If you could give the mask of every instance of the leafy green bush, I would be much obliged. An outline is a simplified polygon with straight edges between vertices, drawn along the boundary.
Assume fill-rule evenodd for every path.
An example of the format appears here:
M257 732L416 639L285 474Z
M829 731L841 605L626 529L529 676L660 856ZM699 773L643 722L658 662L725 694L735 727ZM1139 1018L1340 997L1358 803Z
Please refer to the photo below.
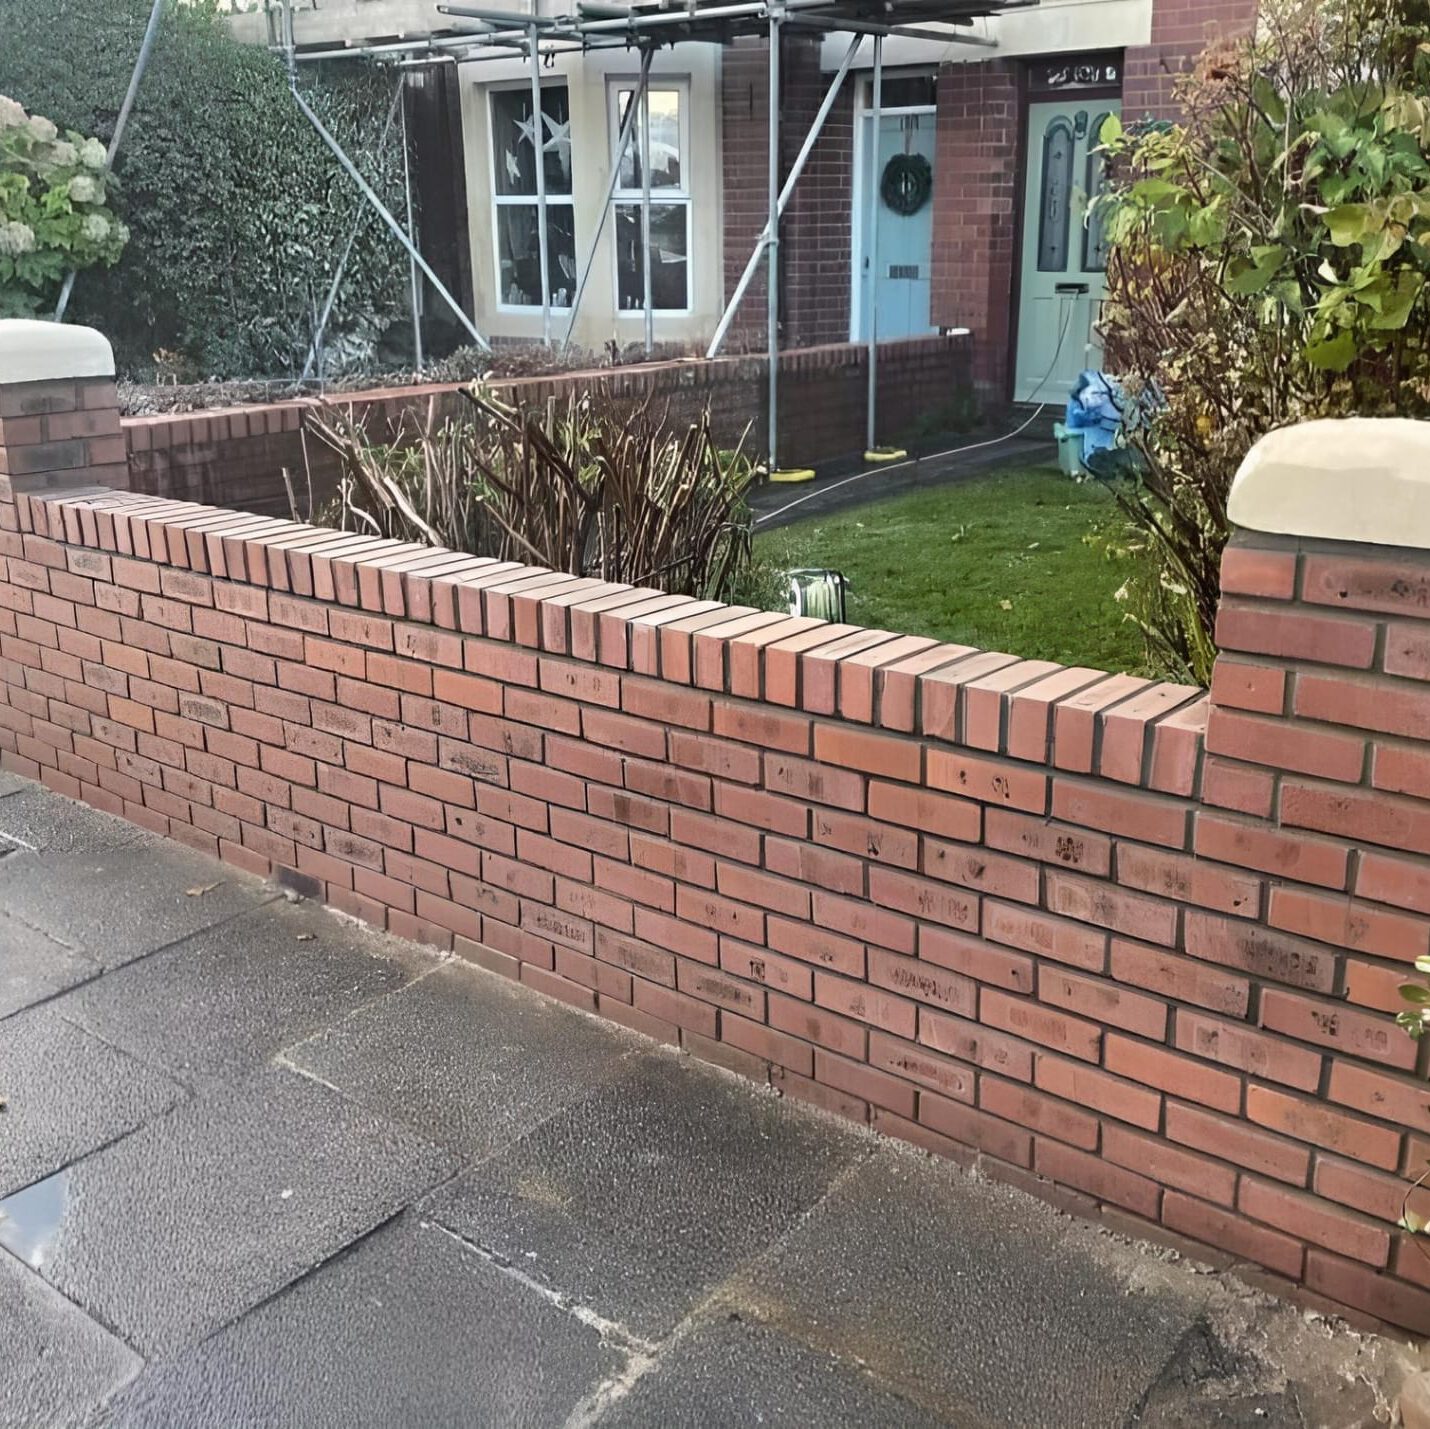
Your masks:
M0 317L32 316L56 296L66 270L114 264L128 239L128 229L108 211L104 145L72 130L62 137L52 121L41 115L28 115L18 102L0 93Z
M1104 129L1115 181L1104 208L1111 243L1105 323L1111 363L1137 395L1153 389L1165 403L1131 439L1146 463L1144 479L1118 493L1152 555L1130 582L1129 601L1164 667L1204 682L1210 678L1221 552L1229 535L1225 505L1235 471L1251 446L1271 429L1327 415L1424 416L1430 408L1430 12L1425 0L1270 0L1255 36L1208 50L1180 94L1185 121Z
M148 377L161 350L178 356L169 364L189 377L285 375L301 367L323 296L361 199L292 101L281 60L264 49L236 43L212 0L190 0L166 10L154 53L117 160L122 214L132 238L117 266L80 275L70 316L99 327L112 339L122 372ZM109 139L149 13L150 0L0 0L4 12L0 60L0 91L69 128ZM387 331L406 343L406 257L377 219L369 216L358 238L328 333L331 347L357 361L378 355L398 366L384 347ZM402 203L401 151L396 129L380 144L392 93L389 80L354 60L320 74L303 68L304 92L390 207Z

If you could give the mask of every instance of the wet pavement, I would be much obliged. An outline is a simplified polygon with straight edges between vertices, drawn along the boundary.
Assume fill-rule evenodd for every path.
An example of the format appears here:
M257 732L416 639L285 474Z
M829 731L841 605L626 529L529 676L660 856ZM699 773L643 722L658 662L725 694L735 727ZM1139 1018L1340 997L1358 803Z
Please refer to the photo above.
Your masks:
M936 1426L1359 1426L1385 1421L1408 1351L1252 1289L1228 1264L1204 1265L1066 1217L1018 1191L876 1138L452 960L374 933L23 781L0 773L0 1406L0 1426L131 1425L850 1426L854 1429Z

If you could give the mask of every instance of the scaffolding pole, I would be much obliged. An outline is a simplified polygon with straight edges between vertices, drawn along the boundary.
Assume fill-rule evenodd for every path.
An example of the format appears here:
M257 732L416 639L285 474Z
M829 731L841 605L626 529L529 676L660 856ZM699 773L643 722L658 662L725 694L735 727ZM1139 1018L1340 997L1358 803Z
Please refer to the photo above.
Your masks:
M778 412L779 302L779 193L780 15L772 12L769 19L768 159L767 330L768 393L768 463L771 473L778 468Z
M398 95L402 116L402 129L403 171L408 233L416 235L409 147L406 95L407 79L404 71L399 78ZM409 251L409 267L414 345L415 369L419 372L425 367L421 318L421 295L418 268Z
M876 36L874 40L870 140L867 255L868 332L866 427L866 451L874 451L876 447L877 414L878 246L879 212L879 155L882 102L882 74L883 36Z
M165 0L154 0L141 44L106 153L103 172L106 177L111 171L156 42ZM54 315L55 322L62 322L68 307L76 278L76 270L71 268L66 274Z
M407 251L411 258L469 333L478 347L485 352L491 352L490 344L422 256L410 236L387 208L338 141L303 97L298 87L292 23L292 0L283 0L283 17L289 88L295 103L377 214Z
M862 36L856 35L852 40L832 80L780 192L777 205L778 214L782 216L801 174L836 100L862 41ZM715 357L722 347L736 313L767 250L769 231L768 222L760 235L735 290L725 308L706 354L707 359Z
M545 175L545 128L541 102L539 25L534 18L530 23L528 41L531 97L533 109L533 142L535 150L535 169L538 216L538 245L540 270L543 342L548 348L551 344L551 316L548 217Z
M641 166L642 180L641 213L644 333L644 350L647 357L652 356L654 348L654 330L652 297L651 198L649 85L643 87L641 99Z
M569 347L588 280L592 270L618 185L621 166L629 150L647 83L654 50L646 46L642 51L641 65L636 89L623 119L605 196L595 232L588 247L562 345L563 350Z

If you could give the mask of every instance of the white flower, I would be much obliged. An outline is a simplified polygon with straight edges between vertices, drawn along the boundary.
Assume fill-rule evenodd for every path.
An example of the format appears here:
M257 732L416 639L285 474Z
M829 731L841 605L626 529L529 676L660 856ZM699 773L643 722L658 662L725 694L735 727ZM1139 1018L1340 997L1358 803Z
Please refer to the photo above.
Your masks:
M85 239L93 243L98 244L105 242L111 231L111 224L109 219L105 214L96 212L85 215L82 223L81 230Z
M29 226L21 222L13 221L6 223L0 223L0 254L15 257L34 251L36 245L35 234Z
M75 145L65 140L57 140L51 148L49 158L53 166L65 168L72 167L78 162L78 151Z
M92 137L85 140L79 150L79 161L87 168L98 170L104 168L106 160L106 153L105 146L97 139Z
M121 221L115 221L113 225L113 229L116 240L121 247L128 243L130 236L130 231L125 223Z
M68 189L70 200L79 203L103 203L105 196L104 184L97 178L87 174L75 175L69 182Z
M43 142L52 142L58 137L58 131L56 125L48 118L38 115L32 115L28 121L28 126L32 136Z
M4 95L0 95L0 130L17 127L25 124L27 119L25 110L18 102Z

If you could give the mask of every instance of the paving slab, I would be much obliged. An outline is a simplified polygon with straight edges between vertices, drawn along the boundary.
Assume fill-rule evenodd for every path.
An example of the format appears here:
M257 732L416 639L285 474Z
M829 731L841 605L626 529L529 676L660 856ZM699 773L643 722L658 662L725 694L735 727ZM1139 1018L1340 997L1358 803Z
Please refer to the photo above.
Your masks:
M0 1022L0 1097L7 1107L0 1115L0 1197L53 1174L66 1165L163 1114L186 1095L183 1089L168 1077L65 1020L51 1003Z
M0 1246L17 1255L59 1290L146 1355L176 1350L219 1328L374 1228L454 1169L452 1157L409 1131L358 1109L333 1092L291 1072L269 1069L243 1080L221 1095L193 1101L46 1180L0 1202Z
M47 935L6 913L0 912L0 1020L98 975L100 967L89 959L65 947Z
M0 836L27 850L60 854L115 852L161 846L160 836L77 801L59 796L38 783L0 774L0 782L8 777L16 782L9 790L0 783Z
M627 1352L603 1340L598 1331L474 1253L440 1229L403 1216L178 1359L152 1369L115 1404L106 1422L124 1429L256 1425L277 1429L389 1429L393 1426L490 1426L495 1429L559 1426L602 1382L625 1369Z
M0 859L0 909L106 968L116 967L271 900L276 894L256 880L188 850L146 838L130 846L73 852L22 852ZM6 808L28 794L0 800L0 834L4 833ZM94 820L109 817L86 809Z
M665 1334L745 1259L771 1247L824 1195L833 1181L868 1152L868 1139L799 1114L773 1095L672 1055L645 1054L615 1082L561 1112L430 1198L423 1213L550 1287L643 1337Z
M867 1367L883 1383L946 1423L1080 1429L1128 1425L1204 1424L1348 1429L1369 1422L1376 1396L1362 1380L1380 1381L1385 1367L1358 1337L1348 1334L1322 1347L1296 1310L1216 1276L1195 1274L1175 1256L1158 1254L1053 1211L1020 1192L898 1148L886 1147L843 1181L773 1254L725 1287L720 1302L728 1310ZM1289 1395L1283 1367L1301 1356L1299 1387Z
M407 944L339 922L317 905L278 901L190 937L171 948L133 962L59 1000L63 1015L190 1084L249 1071L288 1043L403 985L436 965L436 959Z
M14 1259L0 1253L0 1397L0 1429L24 1429L80 1423L99 1402L119 1390L139 1372L144 1362L119 1340L103 1329Z
M704 1324L662 1352L655 1365L598 1420L602 1429L641 1429L679 1425L683 1429L731 1429L735 1426L758 1425L768 1429L826 1429L836 1425L856 1429L940 1429L955 1422L931 1414L890 1389L863 1367L802 1343L772 1329L728 1316Z
M616 1076L636 1050L636 1038L623 1039L569 1008L455 961L288 1049L283 1060L336 1088L368 1108L413 1127L425 1136L468 1157L483 1157Z
M0 771L0 798L26 790L31 790L35 788L35 782L6 771Z

